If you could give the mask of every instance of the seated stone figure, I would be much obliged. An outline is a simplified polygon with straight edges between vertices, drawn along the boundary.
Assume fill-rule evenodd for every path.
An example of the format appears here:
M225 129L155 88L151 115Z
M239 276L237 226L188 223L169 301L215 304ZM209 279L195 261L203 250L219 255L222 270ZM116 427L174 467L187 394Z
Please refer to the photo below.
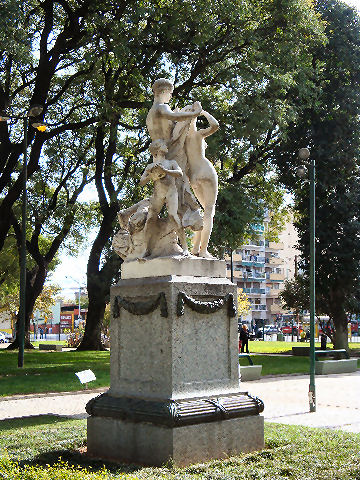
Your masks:
M179 201L178 200L178 191L175 180L183 176L182 171L176 161L164 158L168 150L165 140L158 139L151 143L149 150L153 157L154 162L147 166L140 180L140 185L144 185L150 181L154 181L154 192L150 200L150 204L144 231L146 246L144 257L151 256L157 239L154 233L154 226L159 219L158 215L165 204L167 210L169 219L173 222L175 230L177 234L183 251L183 255L189 255L185 233L181 220L178 214Z

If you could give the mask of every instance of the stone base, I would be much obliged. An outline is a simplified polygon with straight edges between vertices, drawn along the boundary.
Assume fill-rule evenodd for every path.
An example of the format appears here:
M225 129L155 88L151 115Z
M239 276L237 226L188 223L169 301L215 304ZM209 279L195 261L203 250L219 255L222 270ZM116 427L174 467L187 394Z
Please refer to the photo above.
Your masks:
M125 263L120 282L111 289L111 325L110 390L87 403L88 421L88 451L90 455L120 462L132 462L149 465L162 465L168 462L183 465L224 457L262 448L264 444L263 419L260 415L264 407L262 401L239 389L238 335L235 303L237 287L225 278L225 262L191 257L171 257Z
M262 416L253 416L178 427L174 428L142 422L136 423L112 418L92 417L88 418L88 455L118 462L137 463L144 465L160 466L170 462L178 466L185 466L191 464L231 456L264 448L264 420Z
M317 361L315 363L315 374L318 375L334 374L341 373L351 373L357 371L357 358L352 359L331 360Z
M262 365L252 365L248 366L240 366L240 377L241 381L248 381L257 380L261 378Z
M168 276L170 275L181 276L208 277L213 278L226 278L226 265L225 261L216 259L209 259L192 256L187 257L181 256L170 256L172 257L142 258L122 263L121 269L121 279L139 278Z

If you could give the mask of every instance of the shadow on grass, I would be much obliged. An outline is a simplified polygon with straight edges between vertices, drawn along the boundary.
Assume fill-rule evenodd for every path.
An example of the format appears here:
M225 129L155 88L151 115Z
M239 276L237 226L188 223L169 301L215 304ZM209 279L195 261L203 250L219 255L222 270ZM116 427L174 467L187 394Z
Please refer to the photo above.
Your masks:
M27 465L32 466L41 466L48 465L53 466L59 463L59 459L65 462L76 467L81 467L93 472L101 471L105 467L107 471L113 474L127 474L136 472L145 467L142 465L117 463L113 462L90 457L86 452L82 452L81 448L77 450L68 450L70 449L56 450L43 452L36 456L31 460L24 460L19 462L19 465L23 466Z
M53 466L58 464L59 460L65 461L70 465L79 466L95 472L102 470L105 466L108 471L114 473L131 473L140 470L144 466L133 464L125 464L102 460L88 456L86 452L86 441L84 436L82 439L75 440L75 444L69 448L59 449L59 445L52 450L51 447L40 452L30 458L20 459L17 461L19 465L40 466L48 465ZM13 418L0 421L0 430L5 436L5 431L13 431L16 439L17 437L16 430L24 429L33 427L56 426L57 424L59 429L63 428L61 424L70 422L77 419L76 414L70 418L54 415L35 415L26 417ZM29 431L26 435L32 435Z
M9 419L0 420L0 431L12 430L27 427L47 425L51 425L64 422L67 422L73 418L75 419L79 418L75 415L70 418L56 415L49 415L46 414L42 415L36 415L24 417L17 417Z

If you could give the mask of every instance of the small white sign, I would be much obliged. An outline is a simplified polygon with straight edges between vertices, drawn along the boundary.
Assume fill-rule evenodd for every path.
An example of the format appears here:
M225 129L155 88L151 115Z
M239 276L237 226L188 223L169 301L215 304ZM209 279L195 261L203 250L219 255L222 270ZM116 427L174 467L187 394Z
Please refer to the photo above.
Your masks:
M86 371L81 371L74 374L79 378L79 381L83 384L92 381L96 380L95 374L90 370L84 370Z

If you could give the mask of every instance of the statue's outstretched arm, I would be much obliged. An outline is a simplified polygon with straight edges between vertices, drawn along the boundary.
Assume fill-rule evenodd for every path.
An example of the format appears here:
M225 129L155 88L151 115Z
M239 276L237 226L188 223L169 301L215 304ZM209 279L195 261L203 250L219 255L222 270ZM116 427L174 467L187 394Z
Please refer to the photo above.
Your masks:
M195 106L198 107L194 110L196 111L188 112L173 112L168 105L164 104L159 106L158 109L158 113L163 117L169 120L174 120L172 121L180 122L190 120L197 117L201 112L202 111L200 103L199 104Z
M216 132L219 128L219 124L217 120L210 114L204 110L200 113L207 119L209 123L209 127L205 128L207 129L202 129L198 131L203 137L206 137L211 135Z

